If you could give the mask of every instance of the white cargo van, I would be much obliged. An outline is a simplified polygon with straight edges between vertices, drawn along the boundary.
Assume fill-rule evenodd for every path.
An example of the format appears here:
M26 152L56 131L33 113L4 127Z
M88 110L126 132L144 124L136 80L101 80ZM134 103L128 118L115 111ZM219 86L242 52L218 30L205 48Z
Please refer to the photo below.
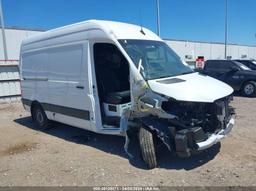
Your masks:
M155 143L160 141L171 151L175 152L179 156L186 157L190 156L192 152L206 149L218 142L228 134L234 125L234 110L229 106L229 102L232 98L233 89L226 84L212 78L192 71L188 66L184 65L180 59L157 35L143 27L124 23L107 21L91 20L48 31L22 41L20 58L22 99L25 109L31 112L32 117L39 128L47 128L51 121L56 121L98 133L116 135L122 135L126 137L125 149L127 150L129 138L126 131L134 128L139 130L139 139L143 160L152 168L156 166Z

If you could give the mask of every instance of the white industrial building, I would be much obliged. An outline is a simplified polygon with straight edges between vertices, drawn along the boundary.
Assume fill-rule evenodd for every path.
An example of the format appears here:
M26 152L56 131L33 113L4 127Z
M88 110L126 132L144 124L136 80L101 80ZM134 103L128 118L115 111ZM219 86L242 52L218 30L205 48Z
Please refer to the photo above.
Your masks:
M174 50L175 50L182 59L188 62L193 62L199 57L204 57L205 60L212 59L224 59L225 46L223 43L207 42L186 41L184 40L168 40L166 39L167 44ZM227 58L232 59L256 59L256 46L241 45L235 44L228 44L227 47Z
M8 61L5 60L4 53L2 33L0 31L0 102L19 99L20 95L20 84L18 63L19 57L20 46L23 39L29 36L43 32L39 30L31 30L15 28L5 28L6 40L6 45L7 49ZM224 59L224 44L220 43L198 42L180 40L176 40L166 39L167 44L177 52L180 57L185 61L193 65L198 57L204 57L205 60L210 59ZM256 59L256 46L251 46L231 44L227 46L227 57L234 59Z
M29 30L13 28L7 28L6 30L5 28L6 44L8 60L5 60L3 44L3 37L1 31L0 34L0 102L5 102L14 101L20 98L21 91L20 88L20 84L19 69L18 65L20 46L23 39L31 35L38 33L42 32L41 31L33 30Z
M168 45L174 49L183 60L188 61L195 61L198 56L204 56L205 60L210 59L224 59L224 44L220 43L190 41L180 40L169 39L165 39ZM29 36L43 32L39 30L30 30L14 28L5 28L7 48L8 60L19 60L19 55L20 45L23 39ZM256 59L256 46L239 45L235 44L229 44L227 47L227 56L233 59ZM4 60L4 55L2 37L2 33L0 33L0 60Z
M169 39L165 39L168 45L175 50L182 59L186 61L195 61L198 56L204 56L205 60L210 59L224 59L224 44L220 43L210 42L203 42L191 41L181 40ZM15 28L5 28L7 48L8 60L19 60L19 55L20 45L23 39L29 36L43 32L39 30L31 30ZM233 59L256 59L256 46L239 45L235 44L229 44L227 47L227 56ZM4 60L4 55L2 38L2 34L0 31L0 60Z
M30 30L15 28L6 28L5 30L7 49L8 59L11 60L18 60L19 58L19 52L21 43L23 39L29 36L42 32L43 31L35 30ZM2 34L0 31L0 60L4 60L4 56L3 41Z

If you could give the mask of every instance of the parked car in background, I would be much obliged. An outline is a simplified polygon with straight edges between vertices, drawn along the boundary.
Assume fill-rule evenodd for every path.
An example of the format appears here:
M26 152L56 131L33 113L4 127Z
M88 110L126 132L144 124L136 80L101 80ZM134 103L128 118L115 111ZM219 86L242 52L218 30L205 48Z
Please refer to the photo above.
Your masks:
M256 70L256 61L254 60L233 60L239 62L243 64L252 70Z
M204 69L202 71L203 73L222 81L232 86L235 91L240 91L244 96L251 97L256 95L256 71L254 71L249 68L240 62L228 60L207 60L205 63Z

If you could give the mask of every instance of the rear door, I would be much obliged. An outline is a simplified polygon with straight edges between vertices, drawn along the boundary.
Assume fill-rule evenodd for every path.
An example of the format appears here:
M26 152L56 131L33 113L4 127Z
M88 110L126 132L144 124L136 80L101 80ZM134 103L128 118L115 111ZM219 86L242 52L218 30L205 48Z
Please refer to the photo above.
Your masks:
M236 90L239 89L241 81L241 79L239 77L239 70L240 70L238 66L232 61L222 61L223 65L223 71L225 71L225 73L223 75L223 81L231 86ZM236 69L238 70L235 70Z
M208 60L210 61L206 61L205 67L204 70L206 74L214 78L221 80L223 80L223 73L222 66L220 62L221 61L213 60Z
M236 73L238 73L232 69L237 66L231 61L225 60L215 60L213 61L207 61L205 70L207 75L208 75L219 80L224 82L235 88L239 82L239 78L236 77Z

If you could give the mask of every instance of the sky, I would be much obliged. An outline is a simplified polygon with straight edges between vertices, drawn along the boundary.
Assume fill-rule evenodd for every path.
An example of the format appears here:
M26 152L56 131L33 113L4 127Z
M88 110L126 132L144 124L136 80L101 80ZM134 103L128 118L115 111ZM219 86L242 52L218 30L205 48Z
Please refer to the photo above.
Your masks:
M156 0L2 0L5 24L8 27L16 26L17 27L39 29L46 30L90 19L98 19L120 21L141 25L155 32L157 28L156 23ZM225 0L160 0L161 37L167 39L192 40L196 41L219 42L224 42L225 14ZM256 45L256 0L228 0L228 42L238 44Z

